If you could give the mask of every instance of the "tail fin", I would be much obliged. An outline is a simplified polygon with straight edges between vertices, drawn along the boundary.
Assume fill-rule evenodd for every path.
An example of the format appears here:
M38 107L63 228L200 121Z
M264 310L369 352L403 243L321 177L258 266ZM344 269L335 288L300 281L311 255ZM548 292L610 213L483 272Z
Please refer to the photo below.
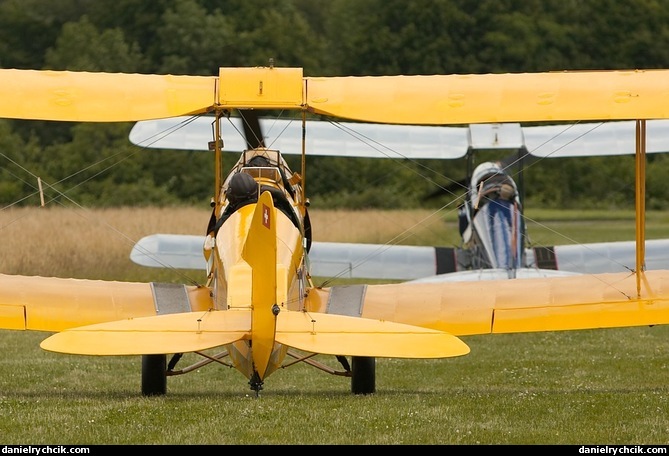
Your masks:
M276 270L277 254L275 209L270 192L263 192L258 200L243 250L242 256L252 269L252 315L251 328L252 354L254 366L261 379L263 379L274 347L276 324L276 315L272 312L272 308L276 303Z

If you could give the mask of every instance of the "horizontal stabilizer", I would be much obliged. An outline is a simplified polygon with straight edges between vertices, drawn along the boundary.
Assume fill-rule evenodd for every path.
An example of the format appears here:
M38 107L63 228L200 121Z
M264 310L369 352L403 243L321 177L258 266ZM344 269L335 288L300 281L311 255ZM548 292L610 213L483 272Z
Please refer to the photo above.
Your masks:
M237 341L250 335L251 312L244 310L172 314L123 320L74 328L52 335L40 344L43 349L56 352L85 355L135 355L181 353L197 351L224 345ZM277 318L276 342L309 352L340 355L403 358L439 358L459 356L469 353L469 347L455 336L440 331L391 322L328 314L282 311Z
M54 334L42 342L40 346L45 350L64 353L86 355L140 355L194 352L228 344L244 338L250 332L251 316L250 311L211 311L203 312L181 313L130 319L73 328Z
M282 311L278 317L276 335L277 342L308 352L333 355L399 358L442 358L466 355L470 352L469 347L457 337L447 333L430 329L385 321L329 314Z

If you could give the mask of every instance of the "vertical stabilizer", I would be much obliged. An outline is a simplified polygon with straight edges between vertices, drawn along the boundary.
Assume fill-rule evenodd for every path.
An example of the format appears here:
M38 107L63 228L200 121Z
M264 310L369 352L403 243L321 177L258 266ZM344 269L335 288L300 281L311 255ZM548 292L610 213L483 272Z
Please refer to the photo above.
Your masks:
M265 374L274 345L276 325L276 317L272 311L272 307L276 304L276 269L277 255L275 210L270 192L264 192L258 200L257 204L242 253L243 258L252 267L252 320L251 324L252 356L255 369L262 381Z

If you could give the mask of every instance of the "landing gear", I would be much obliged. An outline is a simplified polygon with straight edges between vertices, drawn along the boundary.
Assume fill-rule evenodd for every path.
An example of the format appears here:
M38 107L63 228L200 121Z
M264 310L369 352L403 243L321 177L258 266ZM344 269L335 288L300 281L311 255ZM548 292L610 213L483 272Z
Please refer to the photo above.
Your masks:
M263 382L260 378L258 373L254 370L253 374L250 380L249 379L249 384L251 388L251 390L255 391L257 397L259 396L259 392L263 389Z
M353 394L371 394L375 392L375 357L366 357L352 356L352 363L351 390Z
M152 396L165 395L167 390L166 355L142 355L142 381L141 388L143 396Z
M339 355L337 355L336 358L340 363L345 370L347 372L351 372L351 368L349 363L345 356Z

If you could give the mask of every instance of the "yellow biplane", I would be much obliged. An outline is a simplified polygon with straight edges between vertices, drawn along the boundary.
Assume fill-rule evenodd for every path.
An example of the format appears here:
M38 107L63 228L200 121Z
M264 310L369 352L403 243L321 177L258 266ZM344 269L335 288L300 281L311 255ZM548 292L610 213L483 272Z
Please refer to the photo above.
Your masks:
M206 114L215 116L211 146L215 171L213 214L203 252L208 271L202 284L130 283L7 275L0 275L0 328L55 332L40 345L48 351L87 355L142 355L142 394L165 395L168 376L193 370L174 368L184 352L203 355L198 366L214 362L237 368L257 395L268 376L281 367L301 361L331 373L340 374L317 361L314 355L334 355L341 363L355 395L375 392L375 358L444 358L465 355L470 350L457 336L480 334L580 329L669 324L669 270L646 271L644 227L646 120L669 118L669 70L654 70L465 75L349 77L305 77L299 68L260 67L252 68L223 68L213 77L0 69L0 117L82 122L136 121ZM377 123L433 125L586 120L635 120L636 154L636 266L633 272L479 282L404 283L318 287L312 284L309 259L310 239L304 141L299 173L289 168L280 151L258 146L244 151L226 178L223 173L221 122L230 110L261 110L292 110L301 113L304 125L309 114Z

